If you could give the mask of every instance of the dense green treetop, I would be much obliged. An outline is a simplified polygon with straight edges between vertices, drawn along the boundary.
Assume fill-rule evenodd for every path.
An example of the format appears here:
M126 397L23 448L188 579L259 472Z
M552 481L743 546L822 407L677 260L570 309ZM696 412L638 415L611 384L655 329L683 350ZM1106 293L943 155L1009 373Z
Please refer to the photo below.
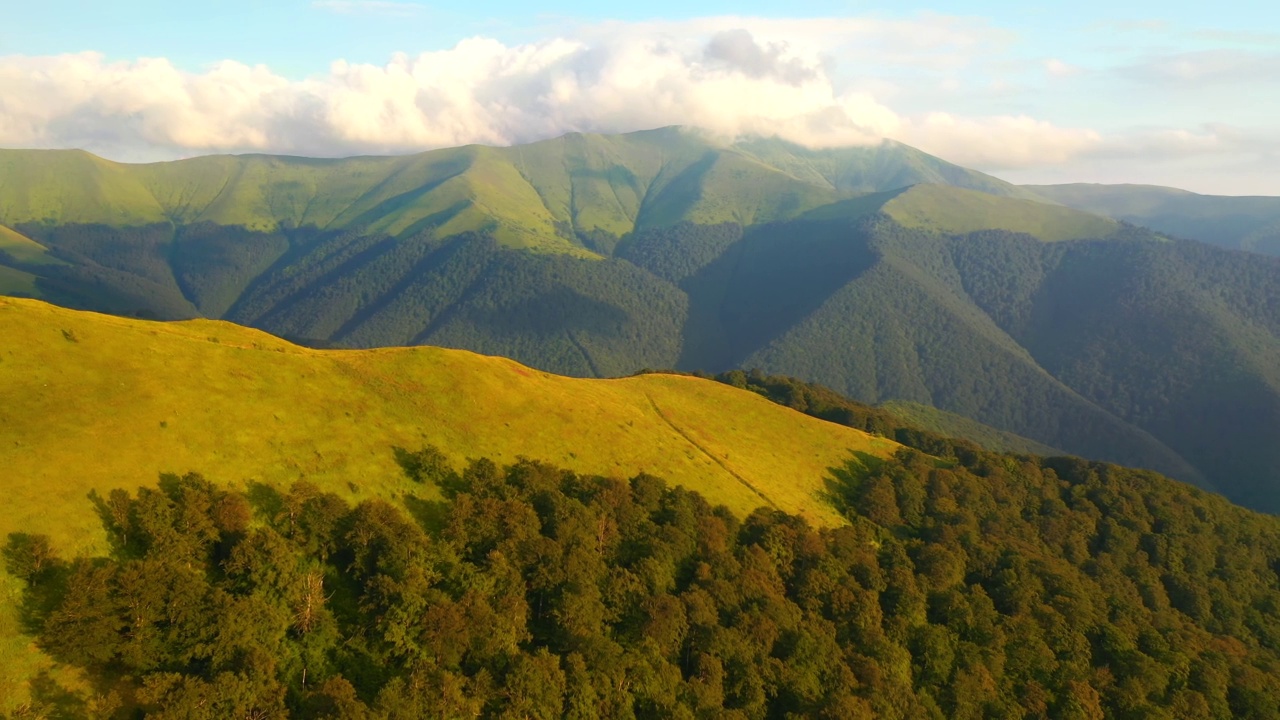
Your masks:
M166 718L297 717L972 718L1273 718L1280 706L1280 522L1153 474L1066 458L1044 460L972 450L947 463L910 449L889 460L854 458L828 476L829 499L845 512L849 525L822 531L780 511L764 508L744 518L648 475L622 480L584 476L526 460L504 468L480 458L459 472L430 447L401 458L409 476L444 493L442 502L405 494L402 505L371 499L354 506L301 480L282 493L261 485L230 492L194 474L162 477L158 487L93 497L112 544L110 556L64 559L44 536L12 534L3 552L9 571L25 580L24 619L47 653L86 672L92 690L68 690L45 678L31 711Z

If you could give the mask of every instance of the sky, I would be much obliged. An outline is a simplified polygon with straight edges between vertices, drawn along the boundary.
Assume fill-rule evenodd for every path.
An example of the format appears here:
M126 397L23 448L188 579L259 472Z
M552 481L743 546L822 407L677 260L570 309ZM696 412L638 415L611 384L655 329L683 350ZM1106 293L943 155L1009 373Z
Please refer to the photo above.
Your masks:
M468 143L501 145L538 140L571 132L623 132L676 124L704 127L725 138L773 134L812 147L866 144L890 138L1017 183L1125 182L1169 185L1206 193L1280 195L1280 5L1239 0L1204 3L1002 0L955 0L944 5L914 2L661 0L632 3L550 0L534 5L504 0L441 3L370 0L95 2L0 0L0 147L82 148L121 162L151 161L222 152L261 152L321 156L404 153Z

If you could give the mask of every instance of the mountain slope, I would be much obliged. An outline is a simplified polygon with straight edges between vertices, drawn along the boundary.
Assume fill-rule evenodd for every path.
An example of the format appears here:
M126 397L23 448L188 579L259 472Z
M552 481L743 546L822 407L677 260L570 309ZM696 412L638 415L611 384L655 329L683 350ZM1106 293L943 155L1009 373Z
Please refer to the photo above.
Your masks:
M985 174L964 168L900 143L889 141L870 147L810 149L775 138L740 141L734 147L766 164L779 169L799 179L841 191L868 193L921 184L948 185L982 192L992 195L1041 201L1045 200L1037 194Z
M948 238L918 236L891 225L870 228L863 243L878 258L784 333L735 363L807 377L863 400L902 399L926 403L1082 455L1116 458L1194 481L1198 474L1237 501L1267 510L1280 507L1276 481L1280 468L1272 431L1280 418L1280 261L1221 251L1197 243L1140 238L1046 244L1025 236L991 232Z
M1128 185L1067 184L1024 187L1047 199L1089 212L1104 215L1179 237L1197 240L1222 247L1280 256L1280 197L1242 197L1205 195L1159 186Z
M140 165L113 163L80 151L0 151L0 224L96 224L129 227L161 222L181 226L205 222L263 232L308 227L324 230L352 228L399 237L429 228L439 237L484 229L506 245L582 254L577 233L601 232L619 236L636 228L669 225L680 221L753 223L786 218L843 196L928 182L943 182L1016 197L1033 197L1022 189L896 144L818 152L770 139L726 145L692 129L668 128L615 136L576 134L511 148L469 146L400 157L362 157L333 160L253 155L208 157Z
M1169 475L1205 484L1205 477L1173 449L1082 396L1048 371L958 286L964 281L946 255L965 241L921 235L892 226L872 225L861 233L850 233L850 244L873 258L869 267L824 297L817 306L784 331L731 363L809 378L863 401L908 400L933 405L1077 454L1157 469ZM748 286L786 282L776 277L749 281Z
M154 323L67 310L33 300L0 297L0 493L0 538L17 531L46 533L71 552L102 546L103 537L88 493L154 484L158 473L194 470L231 486L286 485L301 478L349 498L398 497L411 486L397 462L397 448L416 450L430 443L445 449L452 463L483 456L509 462L523 456L606 476L630 476L646 471L686 485L743 513L761 506L784 508L820 525L844 522L826 498L825 477L855 452L885 458L901 446L891 441L803 415L748 392L692 377L652 375L614 380L584 380L553 376L504 359L435 348L324 352L298 347L261 332L221 322ZM0 601L0 698L43 666L18 623L15 604ZM17 581L0 572L0 598L15 598Z
M90 717L102 710L187 717L453 717L500 711L547 717L691 716L725 710L755 717L1089 717L1263 718L1280 712L1280 521L1151 473L1070 458L1002 455L964 444L947 461L786 410L753 394L704 380L666 375L606 381L556 378L505 360L430 348L324 352L300 348L255 331L218 322L148 323L0 299L0 446L4 572L0 572L0 714ZM391 463L400 443L440 443L453 472L412 452ZM820 402L822 390L738 371L754 387L791 387ZM682 474L686 488L631 474L638 465ZM206 475L150 477L152 468L199 463ZM580 469L572 474L523 452ZM746 516L714 504L758 508Z
M11 261L26 264L61 264L58 260L50 256L46 247L7 227L0 225L0 252L6 255Z
M915 427L949 437L968 439L990 450L1006 453L1039 455L1047 457L1063 455L1060 450L1006 431L997 430L960 415L940 410L932 406L906 401L890 401L880 405L883 409L905 422Z
M745 511L770 503L826 523L836 516L815 500L823 473L855 451L884 456L899 447L895 443L796 413L750 393L692 377L651 375L614 380L583 380L553 376L504 359L434 348L339 351L307 350L254 330L208 321L160 324L66 310L31 300L0 299L5 334L0 340L0 375L5 399L0 408L0 462L6 469L7 531L18 523L41 522L37 515L127 479L149 483L158 472L196 468L232 483L253 478L275 484L305 477L319 484L339 475L362 477L363 492L394 493L402 483L392 447L416 448L428 443L449 448L454 460L483 455L508 461L521 455L601 474L650 472L697 487L709 497ZM72 535L94 524L91 517L59 517Z
M918 185L893 198L883 206L883 212L905 227L951 234L966 234L983 230L1001 230L1030 235L1045 241L1055 241L1079 239L1105 239L1117 235L1121 229L1118 223L1099 216L1059 206L1048 206L1033 200L1002 197L972 190L942 185Z

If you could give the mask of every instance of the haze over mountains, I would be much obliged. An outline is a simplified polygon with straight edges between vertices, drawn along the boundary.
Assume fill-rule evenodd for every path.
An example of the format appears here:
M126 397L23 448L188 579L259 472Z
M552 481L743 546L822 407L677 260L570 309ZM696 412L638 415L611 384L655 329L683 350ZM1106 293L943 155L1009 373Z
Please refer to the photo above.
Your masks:
M1025 187L1042 196L1068 206L1144 226L1163 232L1224 247L1280 256L1280 198L1263 196L1241 197L1205 195L1167 187L1136 185L1067 184Z
M1271 433L1280 417L1280 261L1171 238L1196 235L1167 224L1158 233L1067 206L1081 206L1132 222L1147 217L1057 188L1021 188L897 144L816 152L773 139L722 144L697 132L671 128L619 136L574 135L513 148L464 147L404 157L331 160L260 156L212 157L149 165L120 165L78 151L6 151L0 154L0 290L81 308L156 318L218 317L304 342L362 347L431 344L503 355L551 372L583 376L621 376L645 367L712 371L755 366L820 382L860 400L921 402L1080 455L1145 467L1210 487L1256 509L1280 509L1280 450Z

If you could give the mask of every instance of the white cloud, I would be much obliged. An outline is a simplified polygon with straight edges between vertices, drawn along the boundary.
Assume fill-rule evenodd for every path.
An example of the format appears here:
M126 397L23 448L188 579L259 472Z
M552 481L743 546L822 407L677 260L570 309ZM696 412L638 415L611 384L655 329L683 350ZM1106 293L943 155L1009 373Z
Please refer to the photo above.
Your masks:
M1091 148L1085 155L1091 158L1139 161L1146 164L1175 161L1196 157L1280 154L1280 132L1273 130L1262 131L1215 123L1193 129L1152 127L1134 129L1111 137Z
M904 126L898 139L959 164L991 170L1003 170L1066 162L1101 144L1102 138L1097 132L1081 129L1060 128L1048 122L1025 116L1001 116L974 118L957 117L947 113L937 112L911 121Z
M1252 129L1220 124L1211 124L1191 129L1160 127L1139 127L1105 136L1065 163L1013 168L999 174L1007 180L1036 184L1072 182L1133 183L1169 186L1210 194L1261 195L1280 195L1280 177L1273 171L1280 159L1280 131L1271 128Z
M909 20L851 19L782 20L730 17L677 22L609 23L579 28L563 37L513 46L478 36L441 51L395 56L383 66L335 61L326 72L300 80L285 79L268 68L226 61L198 72L185 72L163 58L114 63L97 54L0 57L0 146L80 147L119 159L154 159L210 152L256 151L324 156L405 152L470 143L506 144L536 140L572 131L622 132L675 124L699 126L723 136L776 135L810 146L864 145L888 136L962 164L989 170L1029 168L1102 153L1190 152L1195 138L1178 145L1154 131L1149 138L1104 138L1091 129L1063 127L1024 112L970 116L935 104L921 112L900 112L887 104L911 93L917 106L931 97L920 87L965 89L969 67L983 57L999 57L1011 34L976 21L928 15ZM390 11L410 3L316 2L333 11ZM1050 74L1068 74L1072 67L1052 59L1044 66Z

